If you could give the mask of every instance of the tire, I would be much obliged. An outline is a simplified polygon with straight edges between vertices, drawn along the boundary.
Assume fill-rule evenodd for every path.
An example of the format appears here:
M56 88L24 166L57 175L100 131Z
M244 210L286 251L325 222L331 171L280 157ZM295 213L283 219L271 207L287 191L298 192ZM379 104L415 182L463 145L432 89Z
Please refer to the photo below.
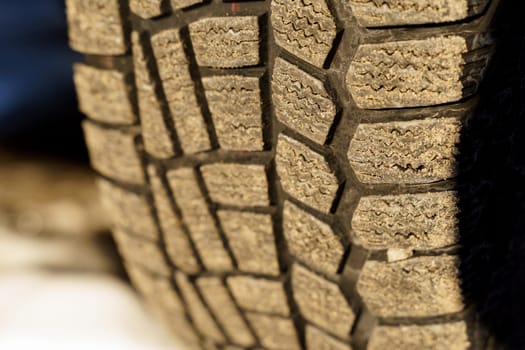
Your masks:
M87 55L74 69L80 108L89 118L83 125L93 167L100 173L99 183L108 213L112 216L115 236L132 281L158 313L190 348L213 349L347 350L352 349L481 349L487 338L462 298L458 253L458 199L454 180L458 175L458 143L477 105L476 94L493 51L492 20L499 1L479 0L314 0L285 0L233 2L186 0L66 0L71 47Z

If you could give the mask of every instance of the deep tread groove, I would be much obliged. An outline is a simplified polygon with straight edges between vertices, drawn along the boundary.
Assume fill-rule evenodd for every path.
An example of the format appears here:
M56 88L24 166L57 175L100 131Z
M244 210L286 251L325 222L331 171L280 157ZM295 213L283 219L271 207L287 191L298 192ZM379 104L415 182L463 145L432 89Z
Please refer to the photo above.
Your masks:
M273 227L279 263L281 269L281 273L285 275L285 279L283 285L291 315L301 348L306 349L306 339L305 332L306 322L301 314L293 296L291 280L291 266L293 259L290 254L283 231L283 218L284 194L279 182L276 168L275 157L277 139L282 127L277 120L271 101L271 96L267 96L269 104L267 110L270 121L271 130L268 131L271 137L272 150L274 157L270 164L268 175L271 202L277 205L277 211L273 218ZM279 51L272 45L268 50L268 56L267 63L269 71L268 78L268 85L266 89L262 89L266 94L270 95L270 81L274 63ZM269 16L266 17L266 28L271 28L271 20ZM273 31L270 31L266 34L273 40ZM270 6L270 2L267 3L268 11Z
M187 276L188 280L202 304L207 306L207 304L200 290L196 284L196 280L198 276L192 275L194 276ZM227 333L222 325L219 321L214 313L210 310L209 305L207 308L209 313L215 324L223 335L228 341L233 343L229 337L228 333ZM203 341L207 341L208 340L203 334Z
M228 240L223 230L218 217L216 207L212 201L208 191L200 169L195 169L195 176L201 192L208 206L210 214L212 217L224 247L230 258L232 262L233 267L234 271L238 269L238 264L229 244Z
M179 218L183 231L187 238L190 244L192 251L192 253L195 257L201 271L205 270L204 265L193 240L191 236L190 232L186 225L182 219L182 214L180 209L175 199L173 192L166 176L166 170L162 167L159 171L160 175L161 173L160 179L167 193L170 203L172 209L175 214Z
M261 346L261 344L259 338L247 318L245 312L244 314L243 310L238 303L230 289L227 284L226 279L224 276L222 279L222 283L228 294L231 300L239 314L249 330L256 341L256 344L252 346L254 347Z
M155 209L154 200L152 195L150 191L146 191L146 198L149 204L156 228L159 233L159 244L161 248L165 260L173 271L176 269L172 261L167 252L166 244L163 231L160 224L158 215ZM147 163L146 156L143 152L142 158L144 173L144 177L149 185L149 178L147 170ZM173 288L176 292L179 298L182 300L182 295L176 283L175 282L174 278L170 278L170 282ZM185 308L184 318L195 328L192 320L189 315L188 310ZM142 147L141 140L137 140L137 148ZM197 258L198 260L198 255L195 255Z
M178 155L182 154L182 150L173 119L170 112L164 88L161 83L160 75L158 69L156 61L153 57L154 57L152 45L146 34L139 32L139 40L141 43L142 48L146 57L150 57L150 59L146 62L151 75L155 83L155 93L159 102L165 125L167 129L172 142L174 154Z
M180 31L180 36L188 63L191 77L194 83L197 100L203 117L205 122L212 149L216 149L219 148L219 144L217 135L215 131L213 121L210 110L209 110L202 82L199 67L196 62L192 44L188 27L183 27Z
M291 282L291 266L293 259L289 252L283 230L283 207L284 201L282 189L280 188L275 167L275 163L271 163L269 177L275 185L271 187L270 194L277 206L277 212L273 218L273 226L275 237L279 263L281 270L281 274L285 275L284 288L294 324L299 337L299 342L303 348L305 345L305 328L306 322L301 315L293 297L293 294Z

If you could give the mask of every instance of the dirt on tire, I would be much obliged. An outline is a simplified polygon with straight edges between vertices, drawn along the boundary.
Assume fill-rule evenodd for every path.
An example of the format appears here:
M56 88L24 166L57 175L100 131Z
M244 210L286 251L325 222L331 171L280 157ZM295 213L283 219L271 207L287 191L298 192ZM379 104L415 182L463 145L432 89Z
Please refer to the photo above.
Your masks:
M74 69L80 109L89 117L83 124L93 166L100 174L99 183L119 247L132 281L163 319L191 347L203 349L333 350L436 349L475 349L481 342L477 322L463 301L459 275L458 246L458 201L456 189L458 141L477 104L476 93L493 52L492 19L499 1L477 0L278 0L233 2L189 0L66 0L71 47L87 55Z

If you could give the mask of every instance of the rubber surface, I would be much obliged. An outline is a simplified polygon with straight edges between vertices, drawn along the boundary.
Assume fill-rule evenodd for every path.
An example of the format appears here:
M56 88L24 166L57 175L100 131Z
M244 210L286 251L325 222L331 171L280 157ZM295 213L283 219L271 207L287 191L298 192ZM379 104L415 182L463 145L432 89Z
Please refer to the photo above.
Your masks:
M498 1L464 0L417 1L413 0L286 0L230 2L168 1L67 0L71 46L87 55L86 61L75 66L75 77L81 109L91 118L83 124L93 166L101 175L100 184L109 213L113 215L116 237L134 283L172 328L191 346L204 349L337 350L362 349L462 349L483 347L476 319L463 302L458 271L458 198L454 189L459 138L476 105L475 94L493 50L490 24Z

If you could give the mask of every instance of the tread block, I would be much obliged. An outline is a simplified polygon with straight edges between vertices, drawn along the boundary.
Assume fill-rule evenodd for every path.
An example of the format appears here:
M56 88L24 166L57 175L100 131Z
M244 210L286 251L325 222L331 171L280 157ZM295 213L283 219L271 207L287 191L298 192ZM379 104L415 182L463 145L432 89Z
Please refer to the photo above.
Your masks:
M216 344L208 339L206 339L206 338L202 340L198 347L196 347L196 350L223 350L223 347L220 346Z
M172 190L176 201L181 204L180 209L182 213L183 221L186 225L197 250L206 269L213 271L228 271L232 269L232 263L229 255L225 248L220 236L215 222L209 210L208 205L200 190L195 174L194 168L180 168L168 171L167 175L168 181Z
M271 83L273 96L273 102L276 116L278 120L287 126L305 136L320 144L324 144L334 119L336 112L336 106L332 101L325 88L322 81L318 80L296 66L278 57L275 62Z
M324 0L271 0L271 22L276 43L293 54L306 61L319 67L323 66L324 62L332 47L336 34L336 25L333 16Z
M200 268L197 260L193 253L190 241L182 226L181 221L172 208L168 192L154 166L149 166L148 171L151 189L154 199L154 203L160 226L163 232L164 240L166 247L166 251L171 260L176 267L186 273L194 273L199 272Z
M227 150L239 150L254 151L263 150L262 123L261 96L258 77L247 77L232 75L225 76L216 76L203 78L202 80L208 104L212 117L220 147Z
M395 26L439 23L459 21L480 13L484 10L490 0L384 0L380 1L372 0L350 0L350 4L353 14L361 25L367 27Z
M222 283L221 279L216 277L202 277L197 279L196 283L205 301L220 323L230 339L237 344L248 347L255 344L255 340L251 332L242 317L239 311L232 300L226 288Z
M350 346L336 339L324 332L312 326L308 325L306 327L306 344L308 350L351 350ZM387 349L390 347L386 346L386 347L382 349ZM402 349L401 347L397 349Z
M246 310L263 313L274 314L284 316L290 316L290 310L288 306L287 298L282 281L275 281L261 278L246 276L232 276L227 279L227 284L239 306Z
M420 40L402 41L373 44L364 44L359 47L347 73L346 81L349 90L357 106L364 109L403 108L408 107L427 106L453 102L463 99L467 82L470 78L465 66L466 62L465 56L469 51L466 39L456 35L444 37L432 37Z
M257 65L260 61L259 54L259 46L260 42L258 20L257 16L235 16L233 17L213 17L205 18L189 24L189 29L196 60L199 66L205 66L223 68L232 68Z
M175 279L180 290L189 314L197 330L203 335L218 343L224 343L226 339L215 322L210 312L200 298L193 284L189 281L187 276L179 272L175 272Z
M339 187L337 178L324 157L307 146L287 136L281 134L278 139L276 159L277 172L282 186L287 193L308 205L322 212L329 212Z
M289 201L285 201L283 212L283 229L284 233L290 253L309 265L326 273L332 274L336 273L344 253L344 248L339 238L335 235L330 226L301 209Z
M185 310L183 303L175 291L171 282L171 277L169 278L155 277L143 270L130 264L127 264L126 269L131 280L136 287L149 303L153 303L155 308L161 309L166 313L183 317Z
M140 40L138 32L132 32L132 46L135 78L142 133L145 148L148 153L158 158L168 158L174 156L173 144L167 128L165 124L159 101L155 92L155 85L154 80L148 69L148 59Z
M251 273L272 275L276 276L279 275L279 266L277 258L276 245L272 225L272 219L270 215L226 210L221 210L217 213L233 254L236 260L240 271Z
M348 338L355 318L354 312L353 312L337 284L327 280L299 265L294 264L292 270L292 280L293 296L304 318L326 331L344 338Z
M120 13L120 1L116 0L66 0L66 8L68 24L70 45L74 50L87 54L106 55L118 55L123 54L127 51Z
M205 0L172 0L170 1L172 9L175 10L181 9L200 3L201 3Z
M461 311L464 307L460 285L459 270L459 262L456 256L426 256L413 258L406 260L389 263L373 261L367 261L362 270L357 285L357 290L373 315L380 317L422 317L442 315Z
M136 148L134 139L137 135L137 129L124 130L103 128L89 121L82 122L85 139L89 150L90 160L93 168L108 177L128 183L135 184L142 184L144 181L144 176L140 158Z
M385 183L417 184L430 183L451 178L456 175L456 163L455 159L458 152L457 145L460 141L462 125L460 121L453 118L441 118L439 119L417 120L413 121L366 124L359 125L351 142L347 156L359 180L364 183L374 184Z
M251 325L258 337L262 345L269 350L300 350L301 348L298 341L298 336L293 321L289 318L283 318L276 316L272 316L248 312L246 315Z
M451 190L446 192L426 193L380 196L369 196L361 198L352 218L352 226L357 243L368 249L387 249L391 248L408 249L434 249L444 247L458 243L458 222L457 217L458 211L457 194Z
M183 344L189 349L199 349L200 345L199 344L201 340L195 328L189 323L187 318L181 315L167 314L161 310L156 313L158 313L163 324L176 335L178 340L181 340Z
M116 228L113 232L119 251L123 256L125 261L136 264L158 274L170 277L172 272L165 259L162 249L157 242L148 241L128 234Z
M268 183L264 165L227 163L216 163L202 166L201 171L203 176L211 198L214 202L228 205L243 206L267 206L271 203L269 202Z
M229 345L222 348L225 350L244 350L243 348L236 346L229 346Z
M129 5L132 12L145 19L148 19L162 15L164 13L162 4L163 0L130 0Z
M129 125L134 123L136 118L133 112L129 98L129 89L126 83L124 74L115 70L105 70L92 67L81 63L74 64L74 78L79 104L79 109L90 118L104 123Z
M106 211L110 216L113 225L120 230L157 241L159 237L152 214L147 201L145 197L123 189L114 185L106 180L98 179L97 184L102 194L101 199Z
M446 350L450 349L465 350L470 348L470 344L467 333L467 326L464 321L439 324L399 326L379 326L375 328L369 341L368 350L398 349L415 350L423 349Z
M155 57L157 61L157 65L168 104L181 147L185 153L196 153L209 150L211 146L205 122L196 95L194 83L190 74L190 69L188 60L184 51L184 47L178 29L169 29L161 32L152 36L151 40Z

